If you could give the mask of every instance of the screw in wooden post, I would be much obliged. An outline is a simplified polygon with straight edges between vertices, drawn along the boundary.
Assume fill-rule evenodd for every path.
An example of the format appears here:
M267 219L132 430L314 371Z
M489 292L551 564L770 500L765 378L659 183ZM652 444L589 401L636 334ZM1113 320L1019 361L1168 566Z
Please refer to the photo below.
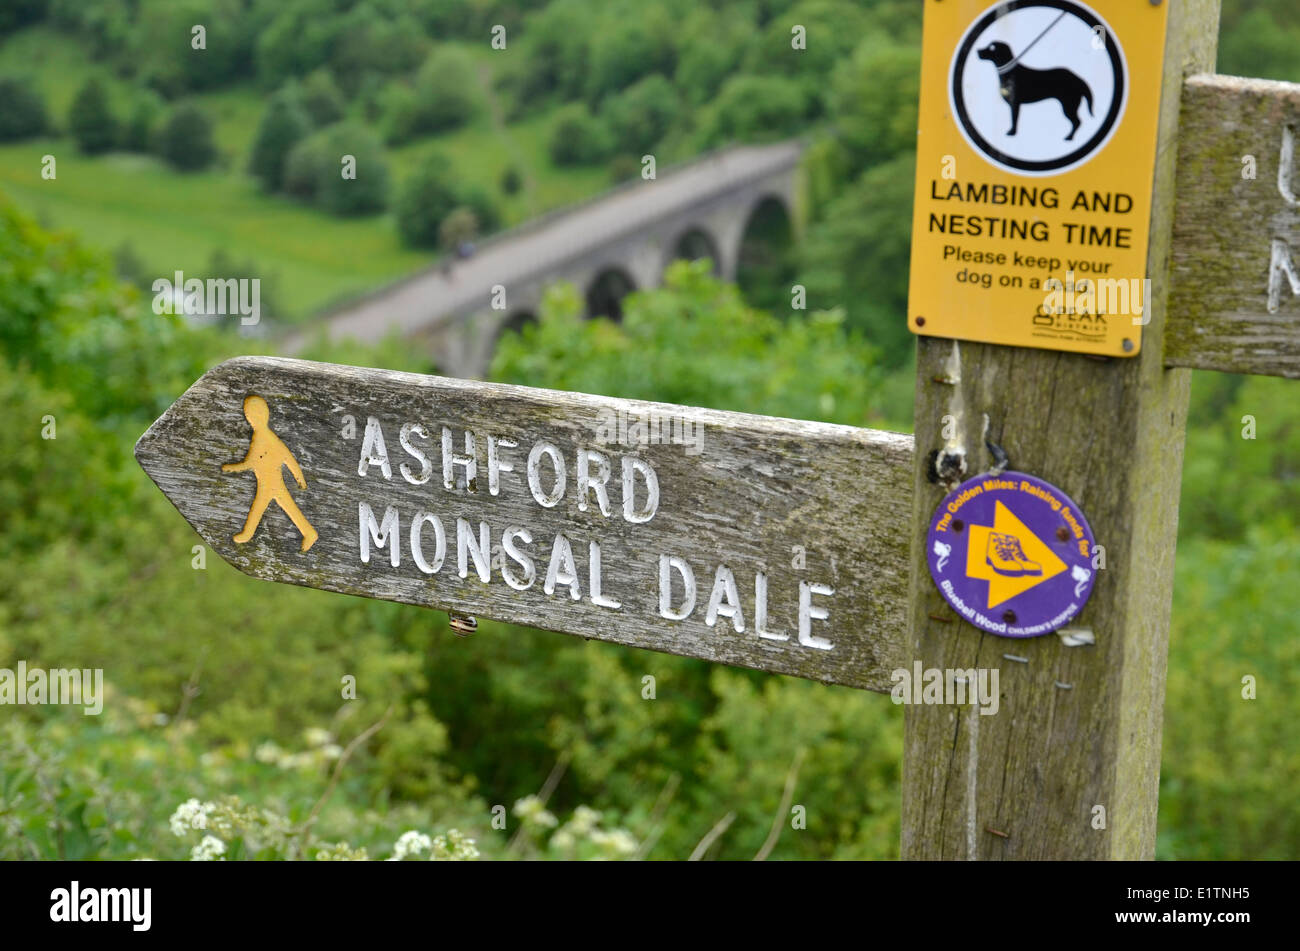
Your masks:
M448 612L449 625L453 633L461 637L468 637L476 631L478 623L476 618L466 614L455 612Z

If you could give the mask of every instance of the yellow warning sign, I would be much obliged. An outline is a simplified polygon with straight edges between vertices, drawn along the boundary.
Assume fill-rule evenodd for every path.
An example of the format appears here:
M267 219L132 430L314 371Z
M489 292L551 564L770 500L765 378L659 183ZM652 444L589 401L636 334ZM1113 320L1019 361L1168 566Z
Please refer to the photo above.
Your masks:
M1093 0L1090 6L1076 0L930 0L926 2L909 302L909 327L918 334L1011 345L1133 357L1140 349L1150 293L1146 262L1168 3Z

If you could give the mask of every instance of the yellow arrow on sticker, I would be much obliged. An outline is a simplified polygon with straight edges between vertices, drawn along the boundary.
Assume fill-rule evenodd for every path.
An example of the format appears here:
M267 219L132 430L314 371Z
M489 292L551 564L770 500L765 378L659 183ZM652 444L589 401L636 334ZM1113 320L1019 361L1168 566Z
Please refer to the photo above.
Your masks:
M969 578L989 581L988 605L990 609L1065 571L1067 566L1056 554L1017 518L1002 502L996 501L993 526L969 525L966 573Z

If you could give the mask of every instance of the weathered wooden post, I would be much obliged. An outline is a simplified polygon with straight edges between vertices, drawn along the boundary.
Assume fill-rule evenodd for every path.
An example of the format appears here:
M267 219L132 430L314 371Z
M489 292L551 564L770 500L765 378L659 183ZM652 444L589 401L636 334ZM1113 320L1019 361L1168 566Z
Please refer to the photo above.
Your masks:
M919 336L918 342L909 660L939 669L1001 668L999 715L982 718L974 708L917 705L907 708L902 805L902 856L911 859L1152 858L1154 849L1168 633L1189 373L1165 368L1164 345L1181 91L1187 74L1213 68L1219 7L1217 0L1176 0L1165 10L1135 3L1093 3L1104 16L1132 18L1151 10L1146 37L1125 36L1129 67L1159 61L1156 24L1167 15L1154 168L1133 170L1152 190L1146 272L1152 283L1145 317L1138 355L1105 357ZM944 451L945 477L972 476L993 466L982 425L988 415L987 440L1006 449L1014 468L1040 476L1072 495L1086 513L1106 558L1080 625L1092 631L1014 640L986 634L958 620L931 580L924 546L932 515L947 489L933 481L934 450ZM933 15L975 18L985 4L927 0L927 43ZM918 181L941 177L940 157L925 152L926 95L948 95L923 92ZM974 158L959 159L956 178L978 177L989 167ZM973 306L971 296L950 296L949 307L956 313ZM1065 10L1069 3L1034 4Z

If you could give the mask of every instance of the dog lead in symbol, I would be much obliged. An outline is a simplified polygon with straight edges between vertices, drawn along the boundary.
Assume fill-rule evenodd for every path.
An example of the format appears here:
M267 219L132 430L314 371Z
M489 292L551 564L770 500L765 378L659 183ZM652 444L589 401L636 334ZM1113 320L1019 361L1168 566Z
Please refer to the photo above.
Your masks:
M997 69L1001 95L1010 107L1012 121L1008 136L1017 135L1020 108L1024 104L1056 99L1073 127L1064 140L1071 142L1082 124L1079 115L1082 103L1086 100L1090 116L1094 114L1093 94L1086 82L1070 70L1063 68L1044 70L1033 69L1020 64L1023 53L1018 58L1005 42L995 41L977 52L978 58L992 62Z

